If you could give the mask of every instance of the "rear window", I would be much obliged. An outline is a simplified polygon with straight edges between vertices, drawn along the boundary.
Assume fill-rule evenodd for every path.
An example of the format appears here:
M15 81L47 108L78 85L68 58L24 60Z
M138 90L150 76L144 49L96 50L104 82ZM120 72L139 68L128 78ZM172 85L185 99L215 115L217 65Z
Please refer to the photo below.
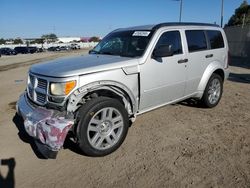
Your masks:
M205 34L203 30L187 30L185 31L188 45L188 48L189 52L193 52L197 51L206 50L207 48L207 44Z
M220 31L214 30L208 30L206 31L207 33L208 39L210 42L211 49L225 48L224 47L224 43L222 35Z

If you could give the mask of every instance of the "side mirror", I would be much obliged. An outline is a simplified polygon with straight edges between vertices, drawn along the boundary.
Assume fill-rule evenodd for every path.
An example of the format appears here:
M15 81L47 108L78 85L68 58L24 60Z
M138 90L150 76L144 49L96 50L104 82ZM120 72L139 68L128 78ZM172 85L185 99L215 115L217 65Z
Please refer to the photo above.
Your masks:
M170 45L162 45L158 46L155 50L154 48L153 54L153 57L159 58L160 57L165 57L172 56L174 53L172 49L172 46Z

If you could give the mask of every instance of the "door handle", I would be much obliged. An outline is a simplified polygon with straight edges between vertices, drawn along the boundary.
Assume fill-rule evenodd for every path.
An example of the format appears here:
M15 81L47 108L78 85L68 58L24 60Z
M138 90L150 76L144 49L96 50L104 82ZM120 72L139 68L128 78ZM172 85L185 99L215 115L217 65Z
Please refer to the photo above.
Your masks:
M213 54L209 54L204 57L209 58L213 57Z
M182 60L178 60L179 65L180 64L183 63L187 63L188 61L188 59L180 59Z

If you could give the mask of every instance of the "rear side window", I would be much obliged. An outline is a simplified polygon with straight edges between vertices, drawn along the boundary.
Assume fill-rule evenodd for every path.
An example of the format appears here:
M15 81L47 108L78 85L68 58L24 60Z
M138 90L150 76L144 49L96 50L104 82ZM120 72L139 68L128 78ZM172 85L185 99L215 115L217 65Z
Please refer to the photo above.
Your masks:
M172 49L175 55L176 54L181 54L182 52L181 38L180 33L179 31L169 31L164 33L163 33L157 43L155 48L156 48L162 45L169 45Z
M224 47L224 43L222 35L220 31L214 30L209 30L205 31L207 32L208 39L210 42L211 49L215 49L222 48Z
M187 30L185 31L188 45L188 48L189 52L193 52L197 51L206 50L207 48L207 44L205 34L203 30Z

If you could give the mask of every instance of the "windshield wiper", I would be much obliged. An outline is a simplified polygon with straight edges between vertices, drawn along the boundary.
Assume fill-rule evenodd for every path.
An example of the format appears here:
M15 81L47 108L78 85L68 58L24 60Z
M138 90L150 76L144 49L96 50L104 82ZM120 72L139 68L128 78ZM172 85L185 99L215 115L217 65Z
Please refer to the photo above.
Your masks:
M123 57L137 57L135 55L121 54L117 54L107 51L100 51L90 50L89 53L92 54L96 54L107 55L111 55Z
M89 51L89 54L99 54L99 52L95 50L93 50L93 49Z
M136 57L138 57L136 55L132 55L124 54L120 54L121 57L133 57L131 58Z
M105 52L100 52L97 54L108 55L121 56L118 54L116 54L112 52L104 51Z
M114 53L110 52L99 52L100 54L109 55L114 55Z

